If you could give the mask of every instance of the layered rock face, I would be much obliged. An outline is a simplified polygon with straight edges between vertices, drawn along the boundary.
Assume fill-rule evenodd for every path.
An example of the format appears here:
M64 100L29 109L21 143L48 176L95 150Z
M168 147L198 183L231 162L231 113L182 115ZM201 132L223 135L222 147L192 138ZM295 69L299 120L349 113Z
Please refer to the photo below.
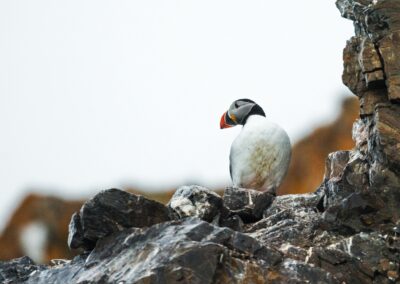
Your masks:
M88 201L73 216L69 228L69 245L82 251L74 260L56 260L50 266L36 265L27 257L0 263L0 280L4 283L400 283L400 108L398 104L400 97L400 0L366 1L338 0L337 5L343 16L354 21L356 36L349 40L344 51L344 67L343 82L360 98L360 118L354 123L353 134L356 146L352 151L331 152L326 161L324 182L315 193L296 195L275 196L246 189L227 188L222 197L201 186L185 186L176 191L167 206L144 198L115 189L103 191Z

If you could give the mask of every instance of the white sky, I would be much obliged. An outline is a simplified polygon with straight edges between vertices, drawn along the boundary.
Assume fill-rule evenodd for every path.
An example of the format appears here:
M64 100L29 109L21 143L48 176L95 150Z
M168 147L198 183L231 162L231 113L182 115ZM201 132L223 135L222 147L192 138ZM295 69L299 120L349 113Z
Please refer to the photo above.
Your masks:
M341 18L333 1L310 0L298 1L207 1L125 1L83 0L54 1L2 0L0 7L0 220L4 220L23 195L32 188L67 197L83 197L110 186L141 185L161 188L193 182L208 186L229 183L228 159L230 144L240 129L219 130L220 117L234 99L246 97L257 101L271 119L282 125L294 141L316 126L332 119L338 109L338 102L347 91L341 82L343 46L353 33L351 22Z

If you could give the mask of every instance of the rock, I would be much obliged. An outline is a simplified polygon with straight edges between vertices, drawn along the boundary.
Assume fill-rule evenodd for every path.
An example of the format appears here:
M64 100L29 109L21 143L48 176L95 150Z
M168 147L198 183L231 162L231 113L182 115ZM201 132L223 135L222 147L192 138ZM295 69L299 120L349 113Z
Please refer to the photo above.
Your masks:
M77 255L80 250L71 250L68 246L68 225L71 221L71 216L74 212L78 213L85 200L74 200L34 193L30 193L24 198L10 217L5 227L0 233L0 260L7 260L27 255L36 263L49 263L50 260L63 258L70 259ZM169 201L175 191L168 186L155 192L143 189L128 187L125 191L138 195L142 195L149 199L165 204ZM42 238L31 238L28 233L33 231L31 230L42 231ZM224 189L215 189L222 195Z
M275 196L270 193L266 192L261 192L254 190L250 189L236 188L232 187L228 187L225 191L223 197L223 203L226 208L230 211L229 215L237 215L246 223L254 222L261 219L263 212L271 203Z
M354 142L355 140L356 148L360 154L364 156L367 154L368 150L368 139L369 135L370 121L367 120L369 119L362 120L364 119L358 119L353 123L352 135Z
M32 276L27 283L153 283L223 283L222 279L232 278L237 281L246 273L246 279L258 279L265 282L267 275L267 269L281 262L281 256L277 251L263 246L253 238L226 228L221 228L195 218L185 218L187 219L158 224L148 228L129 228L99 240L94 250L84 259L77 259L60 267L48 269Z
M387 164L393 172L400 176L400 130L400 119L399 121L400 106L396 105L381 105L377 107L374 119L375 123L372 134L373 143L372 147L376 147L373 152L374 159L382 164Z
M20 283L26 280L33 275L38 272L44 269L44 266L40 266L36 265L29 257L24 256L24 257L19 258L8 261L0 261L0 282L4 284Z
M397 102L400 98L400 67L398 63L400 58L400 41L399 22L400 6L398 2L394 0L381 1L367 0L369 1L339 0L336 3L343 16L354 21L356 36L347 45L344 54L344 60L345 66L343 76L343 81L357 96L362 97L363 92L375 86L369 86L367 82L385 80L386 86L380 85L380 88L385 90L389 99Z
M82 206L79 214L74 214L71 221L68 242L71 248L75 248L92 249L97 240L109 235L115 232L120 231L125 228L136 227L138 228L150 226L154 224L164 222L170 220L168 209L163 204L126 192L116 189L111 189L100 192Z
M54 266L61 266L66 264L70 262L72 260L62 259L52 259L51 261L50 259L50 264Z
M237 215L230 215L230 214L229 210L224 210L221 218L219 221L219 225L222 227L227 227L239 232L243 231L244 225L244 223L241 218Z
M371 89L373 90L368 90L364 92L363 96L360 99L360 113L361 117L363 117L374 114L375 108L378 104L383 104L388 102L388 99L386 95L381 90Z
M294 246L305 247L312 245L312 240L314 235L322 232L323 228L319 228L320 224L320 213L318 207L321 201L321 196L317 194L302 194L300 195L291 195L277 196L269 207L263 213L263 219L255 223L247 225L244 231L265 245L272 245L281 248L290 244Z
M362 37L358 36L354 36L349 41L348 39L347 44L344 49L343 54L344 68L342 76L343 83L355 94L358 96L361 92L367 88L363 73L362 74L362 69L359 63L359 56L360 58L359 51L362 49L360 48L362 41Z
M278 272L272 273L268 283L316 283L320 284L331 283L340 283L332 275L323 269L301 262L289 259L287 259L282 263Z
M213 191L201 186L193 185L191 186L183 186L177 189L169 202L167 206L176 214L178 218L182 218L195 216L203 220L210 222L214 220L214 218L218 216L222 207L222 200L220 196Z
M89 250L94 248L95 244L95 242L85 238L84 235L80 217L79 213L76 212L72 215L71 220L69 226L68 243L68 247L71 249L76 249L80 248L87 249Z
M400 45L400 31L395 31L390 33L383 38L379 42L379 51L385 64L384 63L384 68L386 79L386 84L388 87L388 96L390 100L396 101L400 100L400 67L398 63L400 59L400 49L395 47L397 47ZM400 13L399 7L397 7L397 11Z
M365 79L366 87L370 88L374 86L384 84L385 75L383 71L383 67L378 53L376 49L374 44L370 38L363 38L361 44L360 43L361 48L358 59L360 67Z
M355 258L354 258L342 251L333 249L327 248L316 247L311 249L307 262L312 264L323 269L333 275L337 282L335 283L372 283L374 276L372 269Z
M325 174L324 179L327 180L337 180L339 181L342 177L342 176L344 169L348 162L350 158L350 152L348 151L338 151L329 154L326 160L325 169Z
M349 282L370 283L374 280L378 283L385 282L387 275L387 271L398 265L399 253L393 254L388 246L384 236L378 233L375 232L371 233L360 233L332 244L325 248L319 247L313 248L309 255L308 262L321 267L333 274L340 282Z

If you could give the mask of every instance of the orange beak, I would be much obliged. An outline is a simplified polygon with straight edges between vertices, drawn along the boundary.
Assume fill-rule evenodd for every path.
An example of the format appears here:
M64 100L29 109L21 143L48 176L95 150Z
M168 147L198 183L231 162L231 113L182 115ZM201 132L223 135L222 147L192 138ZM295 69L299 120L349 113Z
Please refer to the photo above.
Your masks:
M220 128L222 129L232 127L232 125L227 124L226 121L225 116L226 118L227 112L225 112L222 116L220 122Z

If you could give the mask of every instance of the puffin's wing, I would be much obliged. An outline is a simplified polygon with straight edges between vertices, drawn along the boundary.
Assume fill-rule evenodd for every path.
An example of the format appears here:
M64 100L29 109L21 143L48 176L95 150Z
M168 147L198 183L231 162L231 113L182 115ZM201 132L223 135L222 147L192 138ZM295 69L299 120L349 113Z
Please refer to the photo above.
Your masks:
M232 166L231 157L230 159L229 170L231 179L232 181Z
M233 151L232 147L231 147L229 159L229 168L231 180L233 181L233 168L235 165L234 156L232 152L233 152Z

